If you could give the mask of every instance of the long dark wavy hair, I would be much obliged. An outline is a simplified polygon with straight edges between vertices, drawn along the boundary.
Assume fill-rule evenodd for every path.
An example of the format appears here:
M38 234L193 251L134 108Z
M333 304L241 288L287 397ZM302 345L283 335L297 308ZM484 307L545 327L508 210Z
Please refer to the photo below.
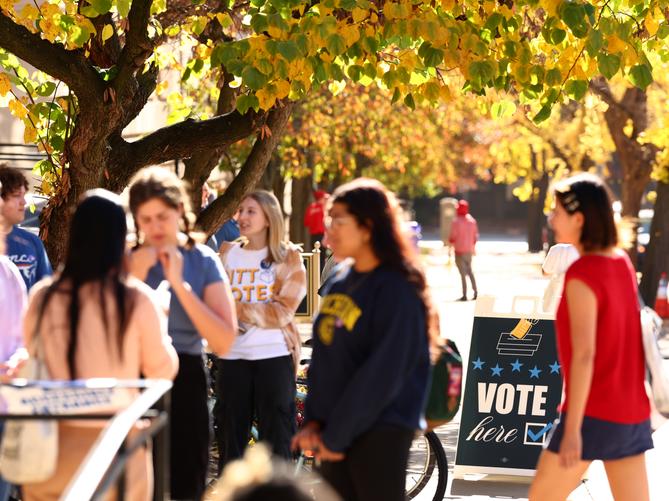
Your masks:
M345 205L348 211L360 225L370 230L370 244L375 255L383 265L395 270L405 277L416 289L425 308L428 340L434 358L436 348L440 343L438 315L432 301L425 275L414 247L402 227L401 209L395 196L379 180L360 178L339 187L333 194L331 202Z
M114 334L108 331L107 337L110 344L116 339L119 356L123 357L123 347L124 335L133 307L133 299L126 284L126 276L123 267L127 228L126 215L118 196L105 190L97 189L85 193L72 218L67 254L64 265L57 278L48 288L40 307L36 330L39 331L42 319L50 298L56 293L69 295L68 322L70 335L67 350L67 361L71 379L77 379L75 360L78 341L78 327L81 307L80 300L80 290L85 284L99 283L99 301L105 325L109 327L108 306L105 298L107 291L112 291L115 303L115 310L118 314L118 332Z

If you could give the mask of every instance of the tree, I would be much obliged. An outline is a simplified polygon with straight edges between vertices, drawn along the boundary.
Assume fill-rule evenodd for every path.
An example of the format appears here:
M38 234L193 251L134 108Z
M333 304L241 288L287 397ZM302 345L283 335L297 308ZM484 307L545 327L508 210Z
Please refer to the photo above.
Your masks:
M198 223L209 233L226 218L235 203L259 179L289 117L293 103L329 81L375 82L411 109L421 102L437 103L460 91L452 82L464 78L464 90L478 96L493 88L518 96L536 122L549 118L553 106L567 98L582 99L590 79L600 73L609 79L618 73L643 89L653 79L646 52L666 53L662 40L669 32L663 12L666 2L556 1L469 0L413 1L326 0L322 2L299 0L171 0L66 0L27 4L4 0L0 4L0 63L4 70L0 77L0 90L13 114L26 123L25 141L37 143L49 157L37 167L45 179L45 191L53 195L43 217L43 234L53 261L61 260L71 209L85 190L99 185L119 192L138 168L178 158L191 158L187 173L194 195L224 149L247 136L257 136L249 155L226 195L201 214ZM181 80L197 79L213 103L211 116L196 116L185 103L176 122L131 143L122 137L123 129L138 115L170 67L182 70ZM172 54L189 43L188 63L181 65ZM42 72L30 75L24 62Z
M654 306L661 272L669 273L669 148L669 130L666 123L669 119L666 96L663 90L650 96L653 107L663 111L648 132L644 140L650 141L656 146L659 152L656 156L651 176L657 183L655 194L654 212L650 229L650 240L646 250L642 267L642 279L638 287L646 305Z
M571 101L559 107L559 111L539 125L529 120L521 113L509 109L505 116L497 120L485 120L478 123L478 136L486 150L478 173L481 178L513 186L513 194L520 200L527 203L528 212L527 223L528 247L532 253L543 249L542 231L546 224L545 216L549 183L576 171L588 170L600 165L600 169L609 162L614 146L607 137L606 128L600 116L604 108L597 98L589 96L582 103Z

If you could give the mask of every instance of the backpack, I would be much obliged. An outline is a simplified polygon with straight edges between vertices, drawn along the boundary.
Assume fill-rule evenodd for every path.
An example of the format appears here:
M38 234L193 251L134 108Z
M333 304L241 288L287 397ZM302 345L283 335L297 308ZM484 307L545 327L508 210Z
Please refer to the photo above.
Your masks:
M430 430L450 421L454 418L460 407L462 388L462 358L455 342L447 339L445 343L440 349L440 354L432 370L432 378L425 411L425 416Z

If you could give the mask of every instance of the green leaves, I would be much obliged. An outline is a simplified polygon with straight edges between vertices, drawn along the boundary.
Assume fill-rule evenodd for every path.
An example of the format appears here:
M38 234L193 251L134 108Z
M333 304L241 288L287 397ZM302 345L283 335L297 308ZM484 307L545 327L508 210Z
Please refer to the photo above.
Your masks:
M117 0L117 8L120 15L124 17L127 17L128 13L129 13L131 0Z
M597 58L598 66L599 71L605 78L610 79L618 72L620 68L621 60L620 56L616 54L612 54L600 53Z
M552 103L550 104L543 105L539 112L532 118L533 121L538 124L550 118L552 110Z
M243 95L239 96L237 100L236 107L240 114L244 114L250 109L259 110L259 100L255 95L251 94L252 95Z
M105 14L111 10L112 4L112 0L89 0L89 3L91 6L97 13L99 15Z
M277 46L278 51L287 61L292 61L300 57L300 52L296 42L291 40L286 41L278 41Z
M266 76L254 67L248 65L242 72L242 79L245 85L254 91L262 88L268 80Z
M43 97L47 97L52 95L56 88L56 83L49 81L38 86L35 90L38 95Z
M553 86L560 85L562 82L563 76L558 68L553 68L546 72L545 79L545 83L549 86Z
M570 80L566 83L564 91L567 96L576 101L581 100L585 95L588 89L588 82L584 80L573 79L575 80Z
M566 31L562 29L557 28L550 31L550 42L554 45L558 45L563 42L566 36Z
M504 100L499 102L494 103L491 107L491 114L493 118L498 119L508 118L512 116L516 111L516 105L511 101Z
M444 57L444 51L436 48L431 47L426 50L424 57L423 55L424 65L427 67L437 67L443 61Z
M339 55L345 52L347 48L346 43L343 37L336 33L329 36L326 41L326 47L330 54L334 56Z
M589 28L587 13L585 6L579 2L575 1L565 1L560 6L558 13L563 22L569 27L575 37L580 38L584 38L587 36Z
M492 64L488 61L475 61L470 64L469 68L469 72L472 80L480 85L486 83L490 81L494 78L495 74L495 69Z
M628 74L628 78L632 84L644 90L653 82L653 78L650 69L647 65L640 64L632 67Z

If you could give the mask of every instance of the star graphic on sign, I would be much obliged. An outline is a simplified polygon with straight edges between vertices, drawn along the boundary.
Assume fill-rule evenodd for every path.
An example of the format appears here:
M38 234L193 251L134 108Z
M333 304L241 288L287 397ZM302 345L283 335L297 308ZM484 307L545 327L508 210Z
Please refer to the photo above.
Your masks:
M492 376L500 376L503 369L498 365L500 364L496 364L496 366L491 368L492 374Z
M539 374L543 371L537 367L536 364L534 368L529 370L530 374L530 378L539 378Z
M549 365L549 367L551 370L551 374L559 374L560 372L560 365L556 360L553 364Z
M482 368L485 363L485 362L480 360L480 357L476 357L478 358L474 361L473 362L475 371L477 369L482 369Z
M511 364L512 368L512 372L520 372L520 368L523 364L522 362L521 364L517 358L516 361L512 363Z

